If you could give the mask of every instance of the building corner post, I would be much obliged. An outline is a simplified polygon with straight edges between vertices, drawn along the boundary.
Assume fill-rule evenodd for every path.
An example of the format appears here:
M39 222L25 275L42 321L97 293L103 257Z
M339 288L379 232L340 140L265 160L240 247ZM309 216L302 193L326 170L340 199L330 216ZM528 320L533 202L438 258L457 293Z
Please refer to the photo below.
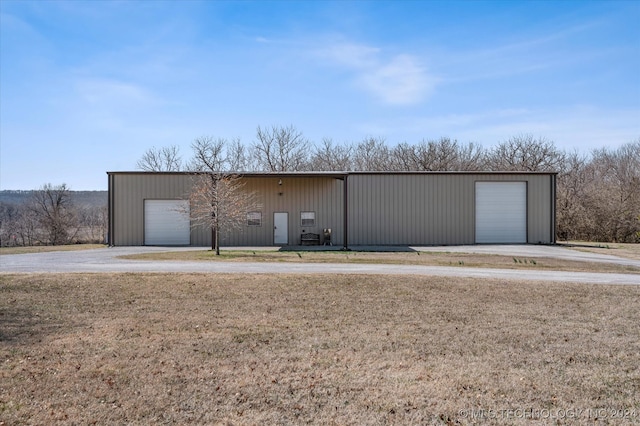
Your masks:
M344 176L343 185L343 227L344 231L343 242L343 251L349 251L348 236L349 232L348 225L348 176L347 172Z
M114 175L108 172L107 171L108 179L108 194L107 217L107 232L106 241L108 246L112 247L115 245L113 240L114 220L114 216L113 212L114 208Z
M551 241L553 245L557 244L557 174L551 174L551 210L552 208L551 215Z

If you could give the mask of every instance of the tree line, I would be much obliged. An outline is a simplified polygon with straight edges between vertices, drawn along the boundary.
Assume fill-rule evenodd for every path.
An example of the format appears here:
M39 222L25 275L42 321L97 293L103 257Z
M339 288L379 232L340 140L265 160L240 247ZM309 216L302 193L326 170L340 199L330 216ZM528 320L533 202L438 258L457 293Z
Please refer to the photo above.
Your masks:
M327 138L314 144L293 126L257 127L255 142L245 145L238 138L229 139L206 136L196 138L191 145L192 155L185 160L177 145L147 149L137 162L137 168L146 171L189 171L198 177L191 195L192 222L212 228L214 245L217 250L219 228L231 228L242 221L242 216L255 201L253 194L242 194L241 172L354 171L400 172L405 171L526 171L557 172L557 236L559 240L578 240L608 242L640 242L640 138L617 148L600 148L587 153L559 149L551 139L529 135L517 135L490 148L474 143L462 143L449 138L426 140L413 144L404 142L391 147L383 138L368 137L358 142L337 143ZM0 245L54 245L81 242L104 242L107 230L107 206L75 206L68 186L46 184L34 192L25 204L0 203Z
M185 160L177 145L148 149L136 164L139 169L150 171L268 172L305 171L377 171L390 172L413 171L496 171L557 172L557 236L559 240L577 240L611 242L640 242L640 138L616 148L600 148L587 153L561 150L552 140L527 134L512 137L490 148L474 143L461 143L456 140L444 137L436 140L425 140L413 144L404 142L391 147L383 138L368 137L358 142L337 143L327 138L314 144L293 126L257 127L255 142L245 145L238 139L215 138L210 136L198 137L191 145L193 156Z
M66 184L57 185L45 184L39 189L32 191L24 202L0 202L0 246L62 245L76 243L104 243L107 231L107 218L108 214L106 203L82 205L75 203L72 192Z

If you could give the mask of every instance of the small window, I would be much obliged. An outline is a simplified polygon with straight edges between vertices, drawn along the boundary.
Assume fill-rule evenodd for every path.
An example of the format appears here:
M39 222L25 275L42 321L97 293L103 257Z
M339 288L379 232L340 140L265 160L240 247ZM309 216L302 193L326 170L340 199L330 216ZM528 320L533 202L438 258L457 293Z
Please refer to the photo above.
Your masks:
M251 212L247 213L247 226L261 226L262 219L262 215L260 211L256 211L258 212Z
M310 227L315 226L315 212L301 212L301 225L304 227Z

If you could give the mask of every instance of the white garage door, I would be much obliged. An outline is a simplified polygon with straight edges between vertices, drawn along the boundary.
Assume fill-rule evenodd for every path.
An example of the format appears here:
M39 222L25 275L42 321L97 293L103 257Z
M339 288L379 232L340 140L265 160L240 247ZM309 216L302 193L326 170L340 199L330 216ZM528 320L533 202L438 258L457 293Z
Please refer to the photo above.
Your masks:
M188 212L189 205L187 200L144 200L144 234L145 245L190 245L190 222Z
M476 243L527 243L526 228L526 221L527 195L526 182L476 182L476 206Z

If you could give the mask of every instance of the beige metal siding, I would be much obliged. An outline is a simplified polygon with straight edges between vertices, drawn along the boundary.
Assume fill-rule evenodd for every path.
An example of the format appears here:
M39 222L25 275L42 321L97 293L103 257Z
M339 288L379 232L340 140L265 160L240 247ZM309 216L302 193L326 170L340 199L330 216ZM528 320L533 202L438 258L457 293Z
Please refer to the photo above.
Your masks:
M395 175L375 174L355 174L348 177L349 229L349 245L397 244L402 245L450 245L475 243L475 181L517 181L528 182L527 216L527 238L530 243L551 243L551 175L533 174L399 174Z
M553 183L554 176L546 174L446 173L406 174L379 174L355 173L348 176L348 209L349 245L406 245L475 244L475 181L527 181L527 242L532 243L554 243ZM247 176L245 189L259 194L262 216L262 226L250 228L245 224L232 232L222 229L222 245L256 246L273 246L273 212L289 212L289 244L299 244L302 231L322 234L322 228L332 228L333 245L342 245L344 241L344 182L334 177L314 176L303 177ZM114 245L144 245L144 199L186 199L193 180L187 173L129 173L110 173L110 242ZM208 247L211 243L211 230L200 227L191 228L191 245ZM302 227L299 214L304 211L315 211L317 224L312 227Z
M112 244L120 246L139 245L144 245L144 199L186 199L191 185L191 176L184 174L175 174L139 173L125 174L112 174L112 212L113 216ZM191 229L191 245L203 245L207 238L207 231L200 228Z
M248 227L245 222L239 229L230 230L226 229L221 230L221 245L234 246L273 246L273 212L289 212L289 244L299 244L302 230L322 234L323 228L331 228L333 244L343 244L343 181L332 178L317 177L311 178L282 178L282 185L278 185L280 178L262 177L247 177L244 189L257 192L262 214L262 225L258 227ZM187 199L193 178L187 174L177 173L114 173L110 177L112 183L111 206L113 218L111 244L121 246L144 245L144 199ZM192 227L191 232L191 246L211 246L211 230L203 227ZM316 211L316 225L312 227L301 227L300 216L301 211Z
M282 185L277 184L281 178L261 177L248 177L244 188L248 191L255 191L258 196L258 200L261 205L262 219L262 226L258 227L242 226L240 229L225 233L222 237L223 244L228 245L248 246L252 245L263 246L273 245L273 212L288 212L288 222L289 244L295 245L300 244L300 236L304 231L321 234L324 228L332 228L332 240L334 244L343 244L343 182L337 179L317 177L311 178L282 178ZM316 224L312 227L302 227L300 215L304 211L314 211L316 215Z

